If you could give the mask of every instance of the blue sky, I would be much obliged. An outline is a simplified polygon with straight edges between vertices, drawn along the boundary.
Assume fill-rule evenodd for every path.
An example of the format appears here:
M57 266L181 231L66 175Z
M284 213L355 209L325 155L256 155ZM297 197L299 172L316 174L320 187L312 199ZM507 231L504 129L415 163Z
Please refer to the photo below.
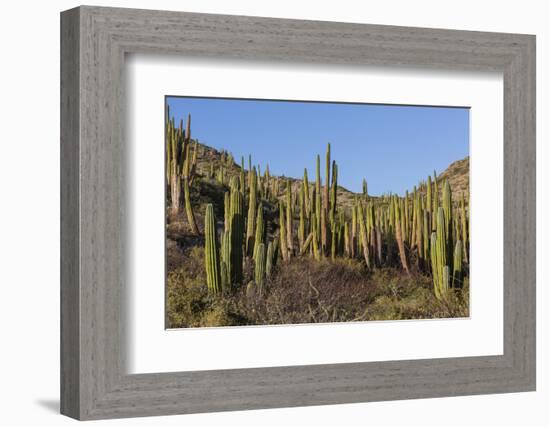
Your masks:
M192 136L208 146L230 151L238 162L243 155L247 166L249 153L254 165L260 164L263 172L267 163L272 174L301 178L306 166L310 180L314 181L316 153L321 155L321 175L324 180L324 156L327 142L331 143L332 158L339 164L339 184L354 192L360 192L363 177L367 179L370 194L377 195L387 192L402 194L435 170L440 173L453 161L466 157L469 153L469 109L436 107L283 101L174 97L166 97L167 102L176 121L190 113L192 118Z

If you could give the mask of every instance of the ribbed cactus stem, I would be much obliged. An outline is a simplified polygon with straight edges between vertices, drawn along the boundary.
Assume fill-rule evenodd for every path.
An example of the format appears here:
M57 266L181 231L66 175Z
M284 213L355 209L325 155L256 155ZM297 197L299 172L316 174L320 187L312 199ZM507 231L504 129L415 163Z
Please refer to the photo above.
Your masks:
M431 243L431 251L432 273L434 284L434 291L437 298L442 300L447 298L449 287L450 289L450 271L447 250L447 233L445 225L445 215L443 207L439 207L437 213L437 223L436 232L432 232Z
M306 219L306 207L307 203L305 201L304 191L302 187L299 194L300 202L300 207L298 232L298 236L300 251L301 253L306 237L306 229L305 225Z
M337 196L338 174L338 167L335 161L333 161L332 168L332 181L330 195L330 222L334 221L336 215L337 207Z
M222 288L226 289L230 287L232 274L231 267L231 234L229 229L227 229L222 233L222 238L220 258L220 267Z
M286 232L288 252L288 257L292 256L294 248L293 241L293 221L292 198L292 187L290 179L287 180L286 197L286 225L287 229Z
M185 208L188 221L192 234L199 234L199 231L196 222L191 202L190 193L189 183L188 179L184 178L184 192Z
M280 242L279 246L280 246L281 255L284 261L286 261L289 259L288 252L286 232L285 212L284 203L280 201L279 206L279 234Z
M255 221L256 217L257 193L257 181L256 170L257 169L253 168L249 181L249 189L248 212L247 219L246 242L246 250L248 256L252 256L254 249Z
M266 254L265 272L266 278L272 277L271 276L274 263L274 259L276 255L274 252L274 247L273 242L270 241L268 244Z
M334 261L336 259L337 245L337 231L335 223L333 221L331 228L331 259Z
M429 222L429 213L426 209L423 213L423 223L422 230L423 238L422 236L423 246L423 258L426 260L430 259L429 258L430 242L430 232L431 230Z
M357 213L359 230L359 234L361 243L361 247L363 254L364 259L367 267L369 270L371 267L371 262L370 258L368 242L367 237L367 229L364 217L361 206L358 203L357 208L358 208Z
M266 249L264 243L260 243L257 248L255 255L255 264L254 275L255 281L261 293L264 289L266 273Z
M352 215L351 230L351 234L350 239L351 237L350 246L350 256L354 259L356 255L357 243L357 211L353 205L352 207Z
M317 230L317 235L320 236L321 220L321 189L320 166L320 157L321 156L317 155L316 160L316 172L315 195L315 214Z
M319 245L320 244L319 239L318 224L315 211L313 212L312 213L312 243L313 253L314 259L319 260L321 259L321 257Z
M220 269L219 264L216 226L212 204L208 204L206 208L205 221L205 266L207 282L207 286L210 293L216 294L221 291Z
M254 241L254 255L255 255L259 245L264 243L265 227L264 223L263 210L262 204L260 201L257 212L256 227Z
M349 226L347 220L344 224L344 252L345 256L350 257L351 255L350 233Z
M465 205L464 196L462 192L461 196L460 207L461 227L464 259L467 264L469 262L468 253L468 247L469 235L468 224L467 213Z
M305 240L303 245L301 246L300 250L300 254L302 255L306 253L310 247L313 239L313 232L311 232Z
M452 279L453 288L462 288L463 281L462 276L462 265L463 261L462 257L463 253L463 249L461 240L457 240L454 250L453 263L453 281Z
M303 196L305 207L305 218L309 220L310 216L309 202L310 198L310 193L307 168L304 168L303 183Z
M224 194L224 230L229 230L230 228L230 205L231 207L230 200L230 192L226 191Z
M395 238L397 243L401 264L404 270L410 275L405 251L405 247L403 239L403 228L402 224L403 220L402 210L400 206L399 202L396 196L394 196L394 203L395 229Z
M320 227L321 249L321 253L322 255L326 255L328 250L327 221L327 220L326 216L327 212L325 209L321 209L320 212L321 217L320 222Z
M244 163L244 156L241 156L241 162L239 174L240 184L241 193L242 193L244 198L246 191L246 181Z
M323 201L323 207L327 216L329 212L329 196L330 180L331 174L330 176L331 156L331 148L330 143L327 143L326 155L325 172L325 181Z
M231 243L231 282L237 284L241 284L243 276L242 275L243 251L244 247L244 227L243 204L243 200L242 195L238 187L238 181L234 176L231 183L230 196L230 221Z

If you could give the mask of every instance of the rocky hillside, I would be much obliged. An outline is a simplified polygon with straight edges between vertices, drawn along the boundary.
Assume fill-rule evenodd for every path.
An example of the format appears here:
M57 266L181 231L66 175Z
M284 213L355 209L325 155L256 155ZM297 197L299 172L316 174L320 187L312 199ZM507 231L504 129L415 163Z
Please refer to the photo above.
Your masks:
M462 192L465 197L469 197L469 181L470 183L469 174L469 156L463 159L453 162L445 171L438 176L438 180L442 181L447 178L453 191L453 198L459 197Z
M225 176L225 178L236 176L240 173L240 159L234 159L231 154L199 143L198 145L197 166L198 173L204 177L208 176L213 172L215 177L222 168ZM444 179L448 179L453 191L453 199L457 200L463 192L466 198L469 194L469 156L461 160L456 161L450 164L447 169L438 176L438 181L442 182ZM356 194L339 185L338 198L340 203L344 206L351 205ZM293 186L297 191L301 183L301 179L290 178ZM310 184L314 186L315 171L308 171ZM248 169L248 159L245 159L245 168ZM266 165L261 165L263 169ZM262 168L262 175L264 171Z

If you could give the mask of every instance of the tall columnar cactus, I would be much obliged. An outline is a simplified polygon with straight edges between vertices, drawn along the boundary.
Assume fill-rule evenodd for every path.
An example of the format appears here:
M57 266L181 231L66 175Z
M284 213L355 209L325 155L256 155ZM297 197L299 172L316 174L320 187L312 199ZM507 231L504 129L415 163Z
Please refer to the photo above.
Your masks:
M431 178L429 175L427 179L426 198L426 208L428 212L432 212L432 185Z
M332 222L331 227L331 237L330 242L331 240L331 259L334 261L336 259L338 242L337 231L337 227L335 223L336 222Z
M402 209L400 205L399 201L396 196L394 196L393 203L394 207L395 233L395 238L397 243L399 254L400 261L403 268L409 275L410 273L406 255L404 242L403 237L403 220Z
M462 243L461 240L458 240L455 245L453 257L453 273L452 284L453 288L462 288L463 283L462 274L462 265L463 261L462 257L463 253Z
M453 238L454 232L453 228L454 224L453 219L452 192L448 179L446 179L443 184L442 197L442 205L444 212L445 224L447 236L447 253L449 254L453 253L454 249Z
M294 250L293 239L293 221L292 198L292 187L290 179L287 180L286 197L286 225L287 229L286 233L287 241L288 253L289 257L292 256Z
M437 212L437 222L436 231L431 234L431 253L432 273L434 285L434 293L438 299L443 300L447 298L448 293L450 286L450 272L448 255L447 250L447 233L445 223L445 215L444 210L441 206Z
M337 208L337 196L338 174L338 167L335 161L333 161L332 168L332 181L330 191L330 214L329 218L332 223L335 219Z
M276 253L274 250L274 245L272 241L271 240L268 244L266 254L266 263L265 272L266 278L272 277L271 276L272 272L274 263L276 257Z
M323 208L320 212L321 217L320 222L320 226L321 248L321 254L326 256L328 249L327 218L326 219L327 211Z
M209 292L215 294L219 293L222 289L220 277L220 270L218 250L216 226L212 204L208 204L206 208L205 221L205 265L207 285Z
M279 204L279 234L280 242L279 246L280 246L281 255L284 261L286 261L289 259L288 250L288 243L286 233L285 210L284 205L282 201Z
M365 178L363 178L362 185L362 191L364 196L368 197L368 187L367 182Z
M167 141L167 170L171 202L170 209L172 214L176 214L180 212L182 207L183 194L182 181L183 163L184 149L183 151L184 138L182 134L182 127L181 123L179 129L176 129L173 118L167 121L166 135Z
M316 217L316 213L314 210L312 213L312 220L311 218L312 226L312 244L311 242L313 255L315 260L320 260L321 258L320 244L320 240L318 228L318 222Z
M255 221L256 217L257 193L257 180L256 171L255 167L254 167L250 176L249 181L249 189L248 212L247 220L246 241L246 249L248 256L252 256L254 248Z
M468 257L469 235L468 222L467 213L465 205L464 196L461 192L460 209L461 229L462 235L462 239L464 259L467 264L469 262Z
M185 137L182 149L182 153L186 153L183 159L183 184L185 208L187 218L192 234L199 234L199 232L192 207L190 196L190 187L195 175L196 165L198 146L196 140L194 144L193 155L190 154L191 134L191 115L189 114L187 119Z
M264 243L265 228L264 221L262 202L260 202L257 210L256 227L254 241L254 256L255 258L259 245Z
M244 156L241 156L241 161L239 175L241 193L243 194L243 197L245 197L246 189L246 181L244 163Z
M350 239L351 237L350 246L350 256L353 258L357 257L356 256L357 249L358 245L357 238L357 210L353 204L352 206L352 215L351 230L351 234Z
M264 243L260 243L257 248L255 255L255 265L254 274L255 282L261 293L263 290L265 284L266 272L266 249Z
M405 197L403 200L402 221L402 226L403 238L404 242L408 243L409 245L410 241L410 237L409 233L410 231L409 216L409 196L408 189L405 193Z
M238 181L234 176L231 183L230 196L230 226L231 248L231 282L237 284L241 284L243 279L242 271L244 244L244 226L243 203L243 198L238 185Z
M431 230L429 220L429 212L424 209L423 214L422 236L423 248L422 246L423 252L423 259L427 262L429 258L430 248L430 236ZM428 265L423 266L426 268Z
M220 270L222 289L229 289L231 285L231 276L232 278L231 269L231 235L230 230L228 227L222 234L222 238L220 254Z
M364 215L360 203L357 206L357 212L359 231L361 246L363 252L363 256L367 267L369 269L371 268L371 264L367 234L367 228L365 222Z
M327 143L326 155L325 174L325 181L323 201L323 207L325 211L325 215L328 215L329 211L329 194L330 182L331 174L330 176L331 156L331 148L330 143Z
M320 166L320 157L321 156L317 155L316 160L316 172L315 195L315 213L317 234L320 239L321 219L321 189Z
M351 240L349 227L349 223L346 221L344 224L344 253L346 257L351 257Z
M437 177L434 170L433 188L432 195L432 217L433 215L432 222L432 228L435 232L435 230L437 226L438 210L439 206L439 197L438 182Z
M303 196L305 207L305 219L309 220L310 218L309 202L310 198L310 193L307 168L304 168L303 183Z
M300 206L299 207L299 217L298 236L300 252L301 254L303 251L304 245L306 238L306 228L305 224L306 220L306 207L307 203L305 201L304 190L301 186L299 193Z
M190 188L195 174L198 145L195 140L192 156L190 151L191 137L191 116L188 115L185 133L183 130L183 121L180 121L180 126L176 130L173 118L167 121L166 126L167 149L166 154L167 177L169 184L171 204L170 209L173 215L180 213L184 203L189 225L192 233L199 234L191 204L190 193Z
M414 231L415 235L414 238L417 250L417 255L419 260L419 264L424 264L423 263L425 259L424 254L424 238L423 234L424 222L424 217L420 202L419 196L417 194L416 199L414 218ZM423 268L423 265L419 266Z

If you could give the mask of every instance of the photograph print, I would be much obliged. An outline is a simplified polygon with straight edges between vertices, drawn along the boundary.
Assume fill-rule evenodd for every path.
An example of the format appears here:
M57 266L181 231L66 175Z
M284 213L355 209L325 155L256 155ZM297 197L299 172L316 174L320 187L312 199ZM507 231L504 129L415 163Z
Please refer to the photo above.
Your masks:
M166 328L231 327L446 318L469 317L469 232L470 202L469 180L470 108L353 103L165 96L165 178Z

